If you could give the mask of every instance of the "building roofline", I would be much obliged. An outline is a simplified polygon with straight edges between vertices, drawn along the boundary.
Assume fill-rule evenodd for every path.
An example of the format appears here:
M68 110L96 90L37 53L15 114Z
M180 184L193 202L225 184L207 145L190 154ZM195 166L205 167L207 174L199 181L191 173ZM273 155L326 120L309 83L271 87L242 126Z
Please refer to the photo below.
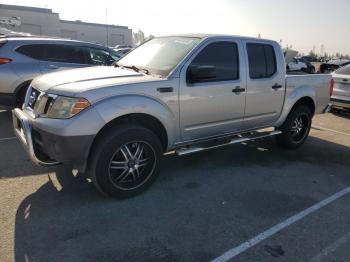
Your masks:
M53 12L52 13L52 9L44 8L35 7L23 6L14 5L0 4L0 9L16 10L21 11L29 11L36 12L45 13L58 14Z
M78 20L74 21L68 20L61 20L60 18L60 22L65 23L76 24L83 25L87 25L98 26L105 27L107 26L113 28L119 28L128 29L128 26L113 25L107 24L94 23L90 22L86 22Z
M12 5L0 4L0 9L14 10L21 11L26 11L43 13L50 14L55 14L60 15L57 13L52 11L52 9L35 7L24 6ZM75 21L67 20L60 20L62 19L58 20L63 23L77 24L82 25L88 25L104 27L116 28L125 29L129 29L128 26L113 25L96 23L80 21L80 20Z

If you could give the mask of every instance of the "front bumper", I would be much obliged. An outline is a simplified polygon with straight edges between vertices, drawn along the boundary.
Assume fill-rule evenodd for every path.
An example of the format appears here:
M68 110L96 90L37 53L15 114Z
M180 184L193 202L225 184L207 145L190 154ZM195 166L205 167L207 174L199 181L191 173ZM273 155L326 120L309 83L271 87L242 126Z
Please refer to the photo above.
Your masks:
M35 151L33 140L32 130L29 119L28 118L23 112L23 111L18 108L16 108L12 111L13 119L13 125L15 134L27 152L29 156L30 159L35 163L39 165L46 166L51 166L59 164L59 162L54 160L46 159L42 158L41 160L38 153L36 149Z
M27 152L31 160L35 163L42 166L50 166L57 165L61 163L66 164L82 172L85 172L88 156L94 137L93 135L70 136L58 135L43 129L25 112L17 108L12 111L13 115L13 123L15 134ZM61 134L64 134L64 130L62 130Z

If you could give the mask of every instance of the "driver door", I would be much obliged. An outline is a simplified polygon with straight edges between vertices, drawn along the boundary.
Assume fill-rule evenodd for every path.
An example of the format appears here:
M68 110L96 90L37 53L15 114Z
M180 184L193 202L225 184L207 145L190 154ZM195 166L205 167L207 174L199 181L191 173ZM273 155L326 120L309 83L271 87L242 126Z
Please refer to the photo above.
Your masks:
M246 93L245 70L242 70L242 63L244 55L239 42L228 39L229 40L211 41L206 43L187 61L180 74L180 122L183 141L193 140L237 131L241 129L244 116L245 99ZM195 82L189 81L189 75L190 69L195 67L209 67L215 69L215 78L209 79L204 79Z

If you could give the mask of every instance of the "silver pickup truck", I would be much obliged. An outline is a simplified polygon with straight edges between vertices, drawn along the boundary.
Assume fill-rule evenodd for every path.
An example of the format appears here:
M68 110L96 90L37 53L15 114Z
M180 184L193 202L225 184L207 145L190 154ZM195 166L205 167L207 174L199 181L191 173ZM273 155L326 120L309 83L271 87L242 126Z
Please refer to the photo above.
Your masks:
M95 67L51 73L36 78L29 87L23 108L13 110L13 121L15 133L26 149L32 161L41 165L48 166L63 163L82 173L88 174L98 189L106 195L120 198L133 196L143 191L154 182L159 172L159 162L164 154L171 153L183 155L269 136L276 136L278 143L287 148L293 149L302 145L308 136L313 115L324 112L329 108L330 94L332 90L330 75L286 76L286 67L283 53L278 43L274 41L244 37L216 35L180 35L155 38L138 47L123 58L113 67Z

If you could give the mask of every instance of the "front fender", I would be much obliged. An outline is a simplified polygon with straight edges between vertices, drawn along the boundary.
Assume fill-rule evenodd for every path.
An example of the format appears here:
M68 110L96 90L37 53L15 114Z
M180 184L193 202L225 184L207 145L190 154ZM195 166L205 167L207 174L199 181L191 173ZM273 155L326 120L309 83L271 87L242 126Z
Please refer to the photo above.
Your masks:
M160 121L165 128L167 133L168 139L168 148L174 143L175 139L176 127L176 116L166 104L154 98L143 95L131 94L126 95L121 95L105 99L94 104L94 107L100 115L105 122L108 123L113 120L117 118L125 115L134 114L146 114L154 117Z
M275 125L276 127L280 127L284 122L295 104L301 99L306 97L311 98L314 104L315 105L316 105L316 101L315 100L316 94L315 89L309 86L299 86L301 87L294 88L291 90L287 90L283 108L280 116Z

